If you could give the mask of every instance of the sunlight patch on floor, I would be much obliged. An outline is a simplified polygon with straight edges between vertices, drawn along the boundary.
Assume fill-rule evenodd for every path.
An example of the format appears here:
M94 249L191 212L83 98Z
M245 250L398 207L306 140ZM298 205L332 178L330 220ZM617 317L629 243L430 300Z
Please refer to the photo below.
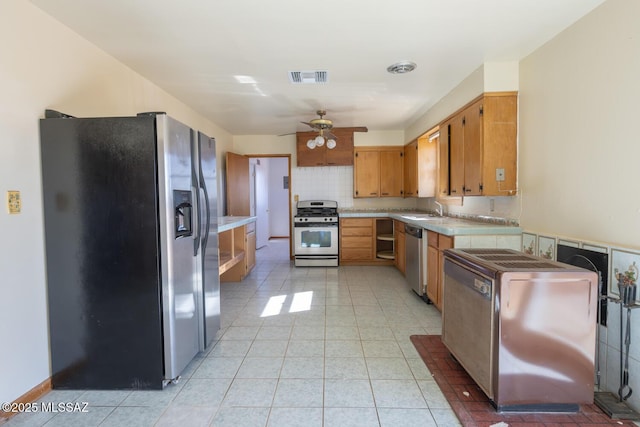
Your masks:
M311 304L313 297L313 291L307 291L305 292L298 292L294 294L288 312L293 313L305 311L309 311L311 308ZM266 317L275 316L281 313L284 305L287 299L288 295L278 295L270 297L261 314L260 317Z

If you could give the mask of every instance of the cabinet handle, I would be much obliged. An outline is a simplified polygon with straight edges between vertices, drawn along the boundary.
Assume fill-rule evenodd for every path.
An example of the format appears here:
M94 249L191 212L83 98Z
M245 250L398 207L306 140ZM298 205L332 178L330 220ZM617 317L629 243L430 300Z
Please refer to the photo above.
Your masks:
M371 192L370 195L377 195L377 192Z
M453 190L452 188L451 193L455 193L458 191L454 189Z
M466 188L463 190L466 192L470 192L473 190Z
M389 193L385 193L387 192L383 193L381 194L383 195L389 195ZM374 194L376 193L371 193Z

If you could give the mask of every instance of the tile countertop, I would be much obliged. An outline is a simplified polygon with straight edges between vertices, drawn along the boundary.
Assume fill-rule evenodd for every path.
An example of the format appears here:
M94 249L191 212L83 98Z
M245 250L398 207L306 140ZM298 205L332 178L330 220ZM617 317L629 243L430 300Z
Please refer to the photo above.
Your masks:
M431 216L423 212L401 211L366 211L351 210L353 211L339 211L339 217L344 218L372 217L377 218L386 217L398 220L408 224L450 236L463 235L507 235L522 234L522 229L517 226L497 224L452 217L443 217Z
M218 232L221 232L233 229L256 221L256 216L225 216L223 217L219 217L217 222L218 226Z

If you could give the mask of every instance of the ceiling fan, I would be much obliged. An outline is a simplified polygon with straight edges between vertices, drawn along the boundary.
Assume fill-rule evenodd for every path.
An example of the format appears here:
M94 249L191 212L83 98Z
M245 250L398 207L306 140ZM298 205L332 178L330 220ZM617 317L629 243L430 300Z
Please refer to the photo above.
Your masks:
M313 130L318 132L318 136L312 139L309 139L306 144L309 149L313 149L324 145L326 139L327 148L332 149L336 147L336 141L338 138L331 131L333 127L333 122L330 120L323 117L326 115L326 110L317 110L316 113L319 117L311 120L308 122L300 122L312 128ZM354 131L367 131L366 127L360 127L358 128L353 128Z
M307 141L307 148L312 149L324 145L326 137L327 149L333 149L336 145L336 141L337 137L331 132L333 125L332 121L323 117L327 114L325 110L317 110L316 114L320 117L319 118L313 119L308 122L300 122L312 128L314 130L318 132L318 136L315 138Z

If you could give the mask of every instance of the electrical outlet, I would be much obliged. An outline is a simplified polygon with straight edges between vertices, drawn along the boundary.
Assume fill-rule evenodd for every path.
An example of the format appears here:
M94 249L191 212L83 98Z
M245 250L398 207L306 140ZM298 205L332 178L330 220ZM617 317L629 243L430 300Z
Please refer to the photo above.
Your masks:
M496 181L500 182L505 180L505 169L503 168L497 168L496 171Z
M19 214L21 211L21 200L20 191L7 191L7 208L9 214Z

